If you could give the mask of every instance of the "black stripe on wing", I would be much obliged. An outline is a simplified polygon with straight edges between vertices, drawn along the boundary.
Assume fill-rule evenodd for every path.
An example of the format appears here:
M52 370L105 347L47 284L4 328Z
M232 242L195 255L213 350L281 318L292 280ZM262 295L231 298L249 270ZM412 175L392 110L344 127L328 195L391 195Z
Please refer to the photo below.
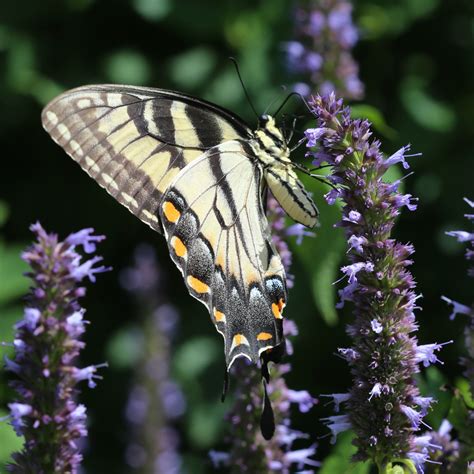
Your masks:
M217 145L223 141L235 139L248 139L252 137L252 132L242 119L232 112L213 103L188 95L163 89L117 85L104 85L86 86L74 89L69 93L87 91L113 93L122 93L130 103L128 107L134 111L132 115L136 117L134 121L140 130L161 141L179 147L205 150ZM200 143L196 145L191 145L175 139L174 133L176 128L173 124L171 108L174 102L185 103L184 113L198 136ZM144 116L145 106L149 101L151 105L147 110L151 114L148 118ZM157 124L158 134L153 128L153 124Z

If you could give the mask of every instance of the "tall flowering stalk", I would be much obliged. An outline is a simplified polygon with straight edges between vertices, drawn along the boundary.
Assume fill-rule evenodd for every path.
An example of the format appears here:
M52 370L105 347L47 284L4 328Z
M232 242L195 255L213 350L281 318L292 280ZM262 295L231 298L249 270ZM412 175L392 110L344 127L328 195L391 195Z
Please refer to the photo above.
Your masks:
M421 397L414 378L421 363L425 366L438 361L435 354L442 344L419 345L413 334L418 328L414 314L418 297L415 292L415 281L408 269L414 249L412 245L398 242L391 237L391 231L402 208L416 209L415 201L410 194L401 195L398 190L399 182L385 183L382 178L389 167L399 163L408 169L406 146L388 158L380 152L380 142L370 139L372 133L368 121L351 119L350 110L332 94L325 97L318 96L310 101L318 126L305 132L316 166L325 161L334 168L330 178L335 186L325 197L330 205L339 197L344 204L340 226L344 228L347 237L349 265L341 268L346 285L340 292L339 308L347 301L352 302L354 321L346 327L353 346L338 350L350 367L354 383L348 393L332 395L336 403L343 402L345 414L328 417L325 421L332 431L334 442L337 433L352 427L355 432L356 460L372 460L383 473L390 472L394 464L400 463L412 471L415 465L421 473L424 462L428 460L429 438L415 435L423 424L423 419L432 402L430 397Z
M465 342L467 350L467 355L460 360L465 369L464 374L468 381L471 395L471 398L474 397L474 304L467 306L443 296L442 299L452 306L451 320L458 314L462 314L468 317L468 322L465 328ZM460 462L464 463L468 461L474 462L474 411L473 407L466 407L466 415L465 426L457 426L461 443L460 458ZM460 242L468 244L465 255L468 261L474 261L474 232L462 231L451 231L446 234L456 238ZM474 262L467 272L469 276L474 277ZM474 223L474 214L466 214L465 217ZM474 208L474 202L465 199L466 203L472 208Z
M358 39L358 32L352 21L352 6L350 2L345 0L311 0L307 7L298 6L295 15L295 40L285 44L289 68L301 77L301 81L294 86L295 90L305 96L309 96L312 92L318 91L322 94L328 94L334 90L340 96L350 99L361 99L365 90L358 76L358 66L352 56L351 51Z
M81 307L78 300L85 295L86 289L81 285L85 279L95 282L95 274L109 270L103 266L96 266L102 257L96 256L84 261L77 248L81 246L87 255L96 251L96 244L105 238L93 235L93 229L85 229L70 235L63 241L59 241L56 235L46 233L38 222L30 227L38 240L22 254L22 258L32 267L28 274L33 284L29 293L23 319L15 325L14 352L13 360L6 359L6 368L16 376L10 384L17 394L16 400L10 404L10 421L17 434L25 438L23 450L13 455L13 462L7 468L10 473L77 473L82 459L79 448L79 441L87 435L85 406L76 402L78 392L77 383L86 379L90 388L95 387L99 365L80 368L76 366L77 357L86 344L80 340L87 322L84 318L85 309Z
M298 391L289 389L283 377L292 369L289 363L275 365L271 371L271 378L267 388L275 416L275 433L271 440L265 440L260 432L259 423L263 393L261 375L247 360L238 359L232 369L234 378L239 384L236 396L236 403L227 416L232 426L225 440L231 447L229 452L221 452L211 451L210 455L216 466L223 465L228 467L230 473L271 473L288 474L296 468L301 469L305 467L319 466L319 462L312 459L316 452L316 444L311 445L307 448L295 449L293 445L295 441L308 438L308 435L291 427L291 405L298 406L300 413L307 413L318 402L305 390ZM289 227L285 226L285 214L273 196L269 195L267 202L267 215L272 231L273 243L279 252L287 274L290 287L294 278L288 273L292 260L292 255L285 240L290 236L296 236L298 242L306 235L314 235L298 224ZM283 329L286 337L296 336L298 332L295 322L285 319ZM287 339L287 352L289 356L293 353L291 341Z
M171 425L172 421L183 413L185 408L184 398L180 390L170 378L169 372L171 339L176 326L178 315L176 309L164 300L161 277L154 250L150 246L142 245L135 250L133 267L125 269L121 275L121 283L136 299L140 315L141 328L139 336L142 342L141 360L137 364L134 384L131 390L126 409L126 417L130 425L131 438L125 453L127 464L132 468L133 472L177 474L181 472L181 460L177 451L178 443L178 435Z

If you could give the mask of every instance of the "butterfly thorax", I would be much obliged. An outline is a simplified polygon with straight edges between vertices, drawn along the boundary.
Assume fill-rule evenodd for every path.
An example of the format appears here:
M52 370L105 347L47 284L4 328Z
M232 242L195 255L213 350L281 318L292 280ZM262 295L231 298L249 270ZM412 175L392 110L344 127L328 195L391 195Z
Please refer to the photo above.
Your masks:
M253 133L255 138L251 141L251 145L254 151L256 156L262 164L264 171L267 167L278 166L291 166L291 160L289 159L290 151L282 131L276 126L275 119L268 115L262 115L259 120L259 127Z

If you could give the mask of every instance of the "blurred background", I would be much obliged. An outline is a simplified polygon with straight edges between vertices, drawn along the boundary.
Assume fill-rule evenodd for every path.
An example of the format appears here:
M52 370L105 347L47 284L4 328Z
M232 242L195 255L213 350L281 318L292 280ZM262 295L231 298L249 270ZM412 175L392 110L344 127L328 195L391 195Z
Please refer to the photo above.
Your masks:
M0 340L11 341L13 323L22 316L21 297L29 287L18 252L32 240L28 225L39 220L47 230L64 236L87 226L108 237L98 250L114 271L101 276L83 301L89 322L82 365L107 361L110 367L102 371L104 378L94 390L84 389L81 398L88 408L90 433L85 450L84 472L132 473L127 458L133 433L127 401L143 367L143 312L152 310L138 298L126 269L137 263L136 245L147 244L155 251L160 278L159 301L152 303L173 312L173 339L164 357L169 355L171 377L184 392L170 422L184 473L213 473L207 451L226 448L222 441L227 426L222 417L232 404L232 396L223 404L219 403L224 365L222 341L210 323L205 306L188 296L179 273L169 258L164 240L106 194L43 132L39 118L43 105L65 89L92 83L125 83L178 90L209 100L235 111L253 127L256 122L229 57L236 57L256 110L263 112L275 99L274 109L287 95L281 88L297 81L286 59L285 44L294 39L293 2L288 0L232 1L202 0L118 0L111 2L92 0L25 0L21 3L3 0L0 4L0 138L2 167L0 174ZM358 0L352 15L361 37L353 52L365 90L365 98L355 103L355 113L371 118L388 155L407 143L424 156L411 159L414 174L404 181L405 191L420 198L416 213L404 212L395 230L395 237L416 246L413 270L421 294L418 337L422 343L454 341L439 354L444 363L430 368L419 377L424 393L434 395L440 400L427 420L436 429L449 410L449 387L454 386L463 371L457 360L464 350L463 320L449 321L449 308L440 300L441 294L466 303L472 302L472 282L467 280L463 246L446 236L444 231L467 228L465 196L474 200L474 3L470 0ZM308 390L313 394L345 392L350 383L348 367L334 352L349 343L343 327L351 318L350 311L334 312L337 269L344 264L345 244L339 229L332 228L338 217L338 207L328 207L323 198L324 184L305 181L319 206L322 226L315 238L306 238L300 247L292 239L294 284L284 316L296 321L301 333L294 340L293 370L286 379L291 388ZM318 419L331 413L322 403L306 415L295 414L293 426L310 434L313 442L328 432ZM0 425L0 467L20 442L5 423ZM301 131L313 124L303 105L294 100L286 111L303 115L296 127ZM4 410L12 395L3 373L0 379L0 403ZM317 459L323 459L332 449L327 438L319 440ZM293 159L304 163L304 150L299 149Z

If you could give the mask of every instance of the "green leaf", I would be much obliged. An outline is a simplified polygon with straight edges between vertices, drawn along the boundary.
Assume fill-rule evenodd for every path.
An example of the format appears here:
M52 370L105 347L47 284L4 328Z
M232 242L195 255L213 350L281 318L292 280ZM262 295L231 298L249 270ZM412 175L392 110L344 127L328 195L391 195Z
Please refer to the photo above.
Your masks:
M213 77L212 81L207 88L206 93L206 99L225 107L232 108L238 104L242 100L243 96L242 88L238 86L238 80L236 76L235 70L228 66L227 68Z
M381 112L376 108L368 104L355 104L351 106L351 116L354 118L368 119L372 124L375 129L388 138L392 140L396 137L397 133L394 129L389 126L385 120Z
M417 1L409 0L404 0L404 5L406 10L414 19L426 16L430 14L434 10L439 6L440 0L415 0Z
M8 44L9 48L9 53L7 56L7 65L5 78L9 86L15 91L22 93L29 93L37 73L35 69L36 65L36 61L35 52L32 39L27 36L10 32L10 40Z
M440 196L442 191L443 183L442 177L432 173L432 174L426 172L422 175L415 177L414 187L415 191L415 195L419 197L421 202L424 202L424 205L435 202Z
M398 465L396 465L387 469L387 474L405 474L406 471L405 470L402 466Z
M400 35L402 32L411 27L411 24L419 18L430 14L438 5L440 0L404 0L396 2L386 2L382 5L378 5L374 2L368 2L361 6L358 17L358 24L364 32L364 37L372 40L382 36L391 35Z
M177 85L185 90L193 89L203 84L210 76L217 63L217 59L216 55L211 49L203 47L194 48L174 57L169 66L170 76Z
M172 0L132 0L132 4L134 9L144 18L150 21L158 21L162 19L167 16L170 12L172 8Z
M341 257L340 253L337 249L333 249L327 251L323 258L318 261L318 267L314 272L312 276L312 292L315 304L328 325L335 325L339 319L335 308L336 302L336 293L334 283L337 279L339 264Z
M404 466L400 466L399 464L393 465L390 464L385 471L388 474L417 474L417 470L415 465L412 460L405 458L397 458L392 461L395 462L400 463Z
M27 271L28 267L26 263L21 260L20 256L24 246L15 245L7 246L0 242L0 305L10 301L22 295L27 291L29 284L28 280L22 274Z
M426 85L424 80L418 77L412 76L402 81L400 91L401 99L406 109L414 120L420 125L430 130L437 132L448 132L454 128L456 120L454 113L451 107L441 102L430 96L426 90Z
M448 420L453 426L457 430L461 432L465 432L469 413L469 411L463 399L459 393L456 393L454 397L452 398L451 405L448 416Z
M30 92L36 99L40 104L44 105L58 95L64 91L64 87L60 85L55 81L37 74L35 77L34 82L32 83Z
M474 409L474 398L472 393L471 393L469 381L464 378L460 378L456 380L456 386L459 391L459 393L462 398L469 409Z
M214 445L218 441L218 437L221 430L222 421L228 408L224 404L215 402L209 403L202 402L193 406L196 406L190 413L187 425L187 431L191 443L199 449L208 449Z
M127 49L118 51L112 54L106 59L105 68L106 73L112 82L123 84L131 84L140 85L148 83L151 75L151 69L148 60L144 55L137 51Z
M338 436L337 443L329 456L324 461L318 473L319 474L368 474L370 469L370 463L360 463L362 462L355 463L351 461L352 456L354 455L357 449L352 444L352 439L354 438L354 434L350 431L339 434Z
M128 327L119 330L109 339L106 350L107 358L111 367L115 367L121 369L131 368L139 362L143 356L144 344L144 337L142 331L137 327Z
M0 467L4 467L5 464L11 461L11 454L21 449L23 445L23 438L16 435L16 434L11 426L5 422L1 422L0 425ZM0 419L1 419L9 414L3 410L0 410ZM4 472L4 470L0 468L0 472Z
M215 361L218 356L220 351L220 347L216 338L204 337L198 337L190 340L180 346L176 351L174 358L174 367L178 377L182 380L196 380L200 375L209 365Z

